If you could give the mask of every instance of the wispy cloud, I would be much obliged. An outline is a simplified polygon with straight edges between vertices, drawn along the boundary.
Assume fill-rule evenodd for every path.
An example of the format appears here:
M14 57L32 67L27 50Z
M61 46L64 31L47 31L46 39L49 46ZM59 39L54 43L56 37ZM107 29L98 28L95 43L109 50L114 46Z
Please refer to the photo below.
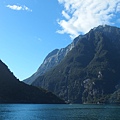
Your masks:
M108 24L110 25L115 23L115 22L119 20L117 18L120 18L120 16L118 17L118 16L120 13L120 0L58 0L58 2L64 6L64 8L61 13L65 18L66 19L61 19L57 20L57 21L61 28L61 30L56 31L61 34L62 34L66 33L70 35L71 38L73 38L80 34L80 33L84 33L88 32L91 28L95 27L101 24ZM113 20L114 18L114 22Z
M26 6L24 4L23 6L19 5L7 5L6 7L10 8L10 9L19 11L22 10L28 11L32 12L32 10Z
M36 36L35 35L34 39L40 42L42 42L42 39L40 37Z
M62 11L62 15L67 19L70 19L70 16L64 11Z

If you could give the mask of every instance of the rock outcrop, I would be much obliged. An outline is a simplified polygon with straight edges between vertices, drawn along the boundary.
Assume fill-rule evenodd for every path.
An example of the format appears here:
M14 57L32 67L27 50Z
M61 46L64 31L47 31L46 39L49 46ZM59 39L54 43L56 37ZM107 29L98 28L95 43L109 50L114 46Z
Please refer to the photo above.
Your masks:
M69 45L65 48L59 49L61 50L57 49L56 49L49 53L46 58L45 58L43 62L38 69L37 72L36 72L30 77L22 81L25 83L31 85L34 81L36 79L40 76L41 76L45 73L59 64L64 58L74 47L77 43L78 41L82 36L78 36L75 40L74 38L74 41Z

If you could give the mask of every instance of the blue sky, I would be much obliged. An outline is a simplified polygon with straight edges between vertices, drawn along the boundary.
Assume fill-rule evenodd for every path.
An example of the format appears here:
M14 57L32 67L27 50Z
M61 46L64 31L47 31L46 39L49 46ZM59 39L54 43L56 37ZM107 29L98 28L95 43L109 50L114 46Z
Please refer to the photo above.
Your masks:
M93 0L28 0L23 1L19 0L2 0L0 3L0 59L7 64L9 68L14 74L18 79L22 80L30 76L35 72L36 72L38 68L48 53L57 48L62 48L66 46L72 42L72 39L81 34L87 33L90 29L97 26L101 24L107 24L120 27L120 0L103 0L99 1Z

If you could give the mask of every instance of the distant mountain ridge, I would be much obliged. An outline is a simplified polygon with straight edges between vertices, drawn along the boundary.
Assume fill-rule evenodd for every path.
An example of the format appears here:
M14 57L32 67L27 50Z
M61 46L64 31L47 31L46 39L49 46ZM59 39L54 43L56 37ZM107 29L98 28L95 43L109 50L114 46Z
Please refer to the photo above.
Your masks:
M33 85L38 87L40 86L46 89L51 91L65 100L74 103L120 103L120 92L119 94L120 76L119 72L120 70L120 28L115 27L106 25L101 27L101 25L89 31L89 32L81 37L79 37L78 36L76 45L64 56L60 63L56 65L53 69L51 69L38 77L32 84Z
M38 69L37 72L36 72L30 77L22 81L25 82L26 84L30 84L29 85L33 83L31 82L35 82L34 81L37 77L41 76L46 72L53 68L60 63L69 52L70 51L72 50L77 43L78 41L82 36L78 36L78 37L74 39L74 40L71 44L64 48L60 49L56 49L49 53L46 57L43 62Z
M41 88L37 88L32 86L26 85L25 83L21 82L17 79L16 78L13 74L4 63L0 60L0 103L39 103L43 104L42 103L46 104L50 103L52 104L59 103L63 103L65 102L50 92L47 91Z

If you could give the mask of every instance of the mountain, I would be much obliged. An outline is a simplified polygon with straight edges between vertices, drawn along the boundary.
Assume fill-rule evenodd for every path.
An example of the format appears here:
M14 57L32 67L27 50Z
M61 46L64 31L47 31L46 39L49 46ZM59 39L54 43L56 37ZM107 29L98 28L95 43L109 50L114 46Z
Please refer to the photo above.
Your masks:
M61 50L57 49L56 49L49 53L41 65L38 69L37 72L36 72L30 77L22 81L25 83L31 85L34 81L34 80L40 76L41 76L46 72L58 65L64 58L69 52L70 51L72 50L77 43L78 41L82 36L78 36L75 40L74 38L74 41L69 45L65 48L59 49Z
M117 103L120 103L120 91L118 86L120 86L120 72L119 74L120 68L120 28L115 27L106 25L104 26L101 25L89 31L89 32L81 37L76 38L78 39L76 44L67 54L61 61L59 64L58 64L53 68L37 78L36 79L32 84L33 85L39 87L39 86L46 89L51 91L66 101L73 103L115 103L117 97Z
M37 88L33 86L27 85L25 83L21 82L17 79L16 78L13 74L4 63L0 60L0 103L63 103L65 102L50 92L47 91L41 88Z

